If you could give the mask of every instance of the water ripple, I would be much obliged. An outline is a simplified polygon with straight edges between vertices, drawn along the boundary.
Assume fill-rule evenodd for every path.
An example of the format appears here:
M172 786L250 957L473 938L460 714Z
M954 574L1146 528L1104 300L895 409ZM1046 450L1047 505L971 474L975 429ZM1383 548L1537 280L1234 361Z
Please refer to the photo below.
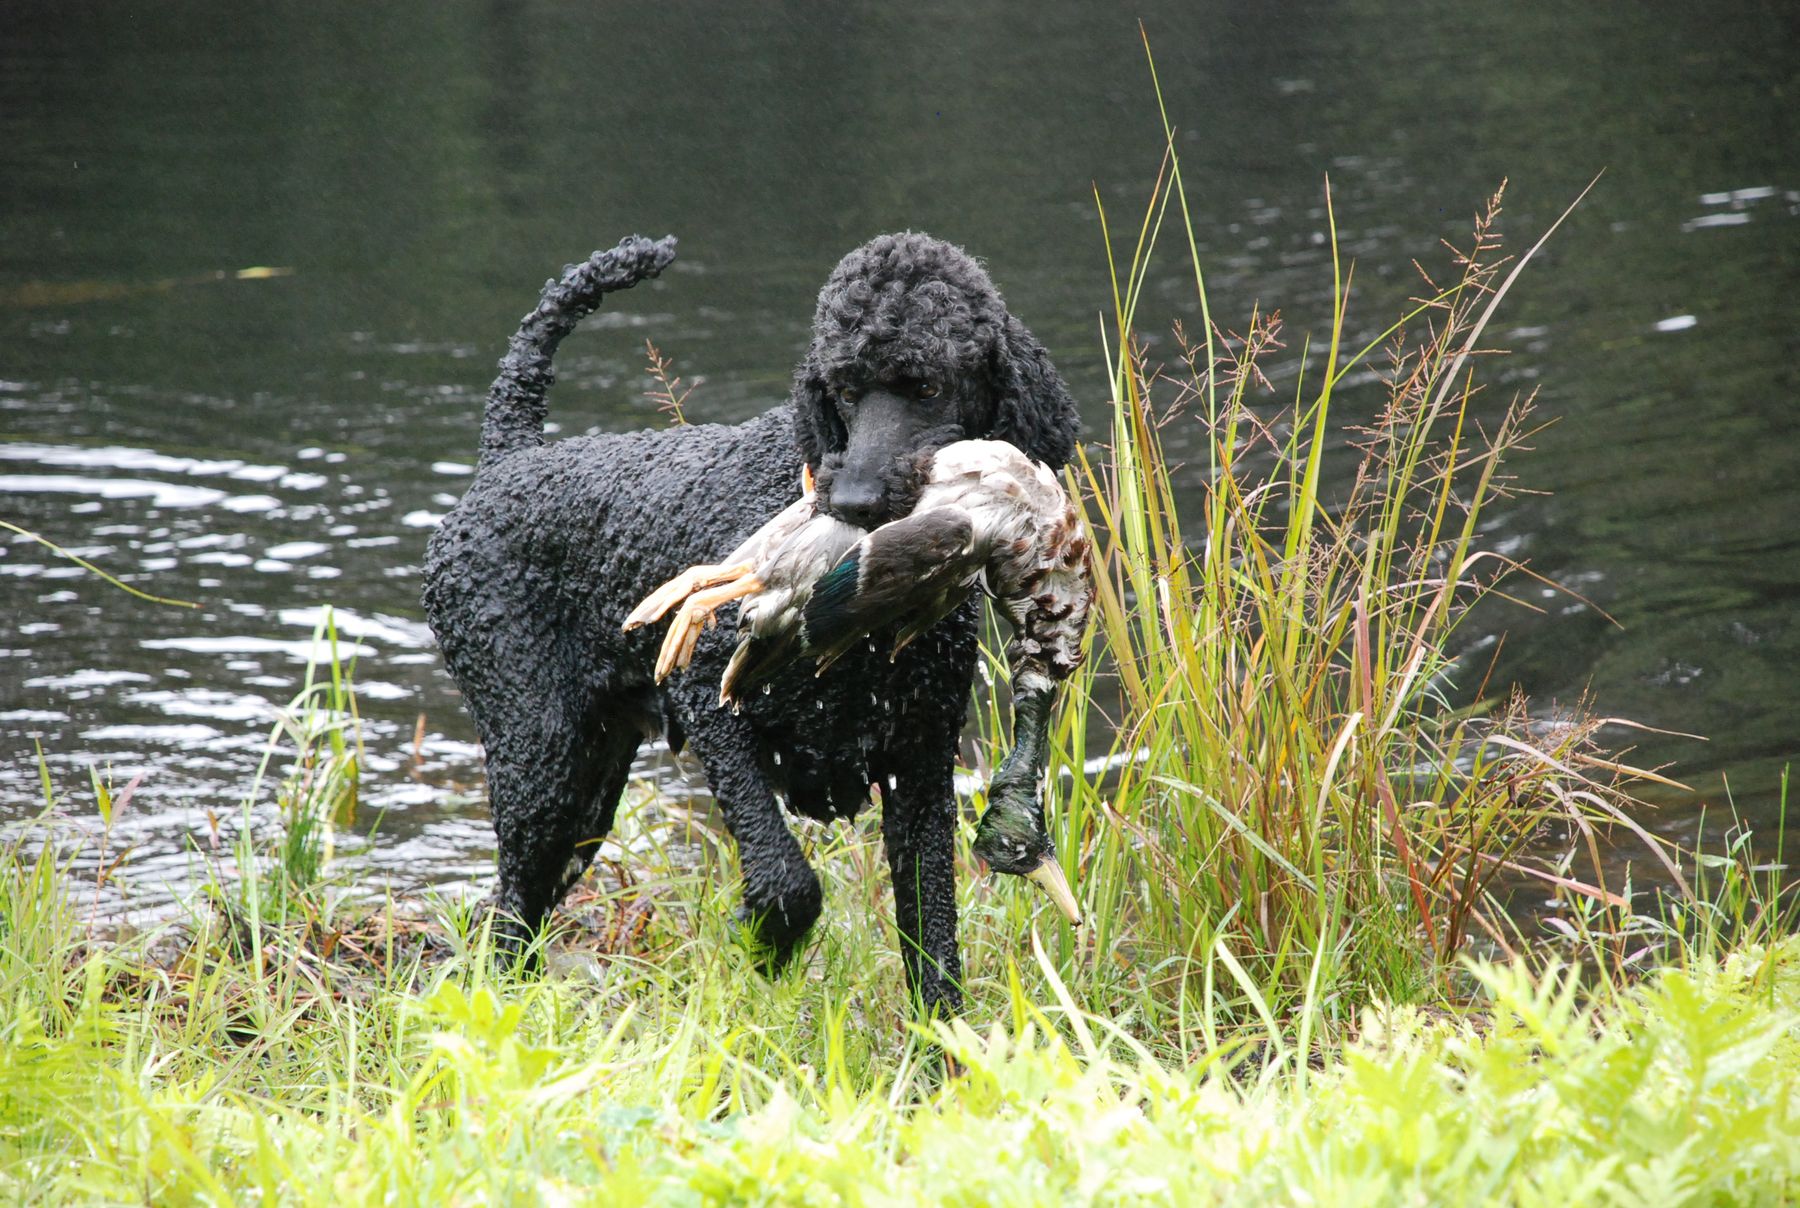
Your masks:
M0 492L27 494L63 493L92 495L107 499L149 499L155 508L197 508L216 504L229 507L232 502L225 492L215 489L137 479L101 479L62 475L0 475Z

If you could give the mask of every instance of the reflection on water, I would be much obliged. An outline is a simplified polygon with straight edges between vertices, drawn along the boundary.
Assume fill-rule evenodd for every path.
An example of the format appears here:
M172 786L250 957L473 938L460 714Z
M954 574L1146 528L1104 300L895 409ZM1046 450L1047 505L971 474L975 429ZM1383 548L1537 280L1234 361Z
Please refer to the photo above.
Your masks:
M0 541L0 817L25 817L39 798L35 742L78 811L90 765L144 781L117 833L140 887L179 881L237 815L278 706L300 689L323 606L335 605L341 655L355 654L370 760L365 817L381 822L355 859L402 883L485 875L491 848L471 734L420 618L418 568L428 530L468 483L481 398L506 335L546 274L630 230L682 236L676 267L593 319L562 351L552 417L565 433L663 422L644 392L647 336L694 386L694 418L739 420L782 396L822 278L843 251L880 229L927 228L977 252L1102 422L1106 395L1096 317L1110 299L1090 184L1106 193L1117 231L1147 193L1162 151L1134 23L1102 7L1052 0L1030 15L932 2L855 15L780 5L639 14L469 0L403 14L372 6L238 17L235 10L16 5L0 55L0 513L153 593L198 602L193 612L128 599L28 540ZM1742 809L1766 820L1779 767L1799 748L1790 721L1800 660L1800 447L1791 437L1800 190L1792 41L1775 7L1492 5L1440 26L1397 4L1277 3L1224 12L1155 4L1145 13L1179 137L1216 316L1236 327L1254 302L1282 307L1292 334L1323 324L1331 285L1321 178L1329 173L1342 247L1357 263L1352 336L1375 337L1503 176L1513 241L1540 231L1598 168L1608 175L1505 304L1503 387L1537 388L1556 423L1517 467L1528 487L1483 536L1606 610L1532 586L1476 618L1469 649L1551 709L1591 691L1601 710L1712 740L1618 733L1718 801L1727 775ZM1194 325L1190 280L1170 245L1145 309ZM692 784L666 753L647 750L639 770L678 793ZM1692 802L1670 802L1651 825L1691 834ZM1289 390L1303 369L1297 340L1270 375ZM291 265L290 276L235 275L245 265Z

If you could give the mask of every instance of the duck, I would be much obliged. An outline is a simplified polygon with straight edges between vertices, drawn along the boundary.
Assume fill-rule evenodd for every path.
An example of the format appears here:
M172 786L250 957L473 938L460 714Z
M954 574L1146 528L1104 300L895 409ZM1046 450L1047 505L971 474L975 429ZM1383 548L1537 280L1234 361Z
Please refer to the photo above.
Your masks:
M1014 744L990 781L972 850L990 868L1038 883L1072 924L1081 922L1080 908L1056 856L1042 802L1055 693L1080 664L1092 591L1088 539L1073 503L1051 470L1003 440L960 440L931 453L916 502L907 515L869 531L818 510L811 474L803 474L801 496L717 564L693 567L654 590L626 619L625 629L650 624L677 608L656 662L657 680L689 665L700 636L723 604L740 600L737 645L721 679L720 704L736 707L781 666L812 657L818 675L873 632L895 629L890 659L955 609L977 587L990 597L1013 631L1006 651L1013 697Z

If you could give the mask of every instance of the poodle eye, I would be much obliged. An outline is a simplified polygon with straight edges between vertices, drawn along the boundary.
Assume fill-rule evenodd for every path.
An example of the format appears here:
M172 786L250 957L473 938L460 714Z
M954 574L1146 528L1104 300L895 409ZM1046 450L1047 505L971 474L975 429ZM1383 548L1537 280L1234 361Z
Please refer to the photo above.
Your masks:
M842 403L848 404L852 404L859 400L862 392L853 388L845 388L839 392L839 398Z
M919 399L933 399L939 397L941 390L936 384L929 382L922 382L917 386L916 394Z

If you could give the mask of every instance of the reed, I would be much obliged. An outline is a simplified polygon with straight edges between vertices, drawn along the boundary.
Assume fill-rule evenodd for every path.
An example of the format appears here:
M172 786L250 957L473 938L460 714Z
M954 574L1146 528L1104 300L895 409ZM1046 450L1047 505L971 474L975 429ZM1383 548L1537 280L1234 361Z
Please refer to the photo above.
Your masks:
M1057 951L1065 977L1085 950L1148 968L1156 1030L1211 1045L1228 1023L1345 1023L1369 1000L1414 1001L1441 993L1473 936L1485 952L1511 956L1521 945L1495 890L1521 878L1618 908L1625 900L1606 883L1597 857L1607 830L1633 829L1678 885L1686 886L1672 855L1631 820L1630 783L1663 778L1607 758L1594 739L1605 718L1536 718L1516 695L1493 693L1458 631L1471 609L1530 570L1480 543L1482 517L1512 487L1505 463L1539 428L1530 396L1478 410L1487 322L1540 242L1514 263L1500 256L1498 192L1477 217L1468 243L1395 324L1360 349L1347 345L1354 266L1341 260L1331 224L1332 306L1328 330L1303 340L1294 392L1276 396L1261 368L1289 338L1277 313L1253 312L1241 338L1214 330L1172 129L1164 162L1140 220L1121 236L1100 209L1114 268L1107 340L1114 400L1106 443L1086 448L1069 476L1096 544L1093 655L1070 686L1059 724L1058 850L1078 853L1077 876L1094 931L1084 942L1065 934ZM1203 335L1175 324L1172 363L1152 362L1139 329L1145 285L1169 241L1189 258ZM1526 843L1554 820L1580 835L1594 873L1573 877L1525 857ZM1188 425L1205 453L1178 468L1164 449L1172 425ZM1342 391L1353 374L1380 382L1380 402L1354 407ZM1356 459L1347 485L1322 473L1328 450ZM1110 734L1110 755L1097 772L1086 761L1093 733Z

